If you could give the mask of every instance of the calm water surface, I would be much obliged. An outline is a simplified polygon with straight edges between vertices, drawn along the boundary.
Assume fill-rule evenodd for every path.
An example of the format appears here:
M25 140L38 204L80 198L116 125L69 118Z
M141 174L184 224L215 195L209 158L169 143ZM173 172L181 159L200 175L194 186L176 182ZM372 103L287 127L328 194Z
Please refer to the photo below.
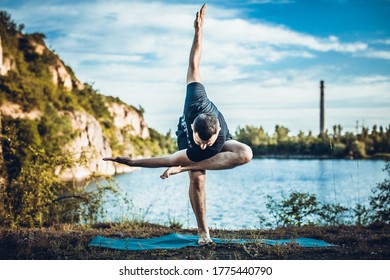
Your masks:
M259 227L259 213L268 216L268 212L265 206L267 194L280 198L283 192L286 196L292 191L297 191L315 194L320 202L339 203L350 208L358 203L367 204L372 189L378 182L382 182L387 175L383 170L385 161L341 160L293 160L271 159L255 159L248 164L231 170L213 171L207 171L206 187L207 199L207 220L210 227L226 229L255 228ZM166 169L149 169L143 168L131 173L115 176L115 178L133 204L132 213L124 213L122 208L107 202L108 212L106 220L116 220L124 215L141 218L149 222L167 225L169 221L174 219L182 223L184 227L196 228L196 221L191 208L188 196L189 179L186 173L175 175L166 180L160 180L159 175Z

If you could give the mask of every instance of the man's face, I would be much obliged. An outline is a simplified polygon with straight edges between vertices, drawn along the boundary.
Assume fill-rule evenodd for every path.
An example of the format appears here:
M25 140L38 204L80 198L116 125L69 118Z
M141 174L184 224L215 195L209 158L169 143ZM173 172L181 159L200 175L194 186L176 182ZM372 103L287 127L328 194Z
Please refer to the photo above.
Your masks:
M211 146L214 144L218 137L219 132L221 129L220 127L217 132L217 133L212 135L209 140L203 140L200 138L198 133L194 131L194 129L193 125L191 125L193 132L193 137L195 144L197 144L203 150L210 146Z

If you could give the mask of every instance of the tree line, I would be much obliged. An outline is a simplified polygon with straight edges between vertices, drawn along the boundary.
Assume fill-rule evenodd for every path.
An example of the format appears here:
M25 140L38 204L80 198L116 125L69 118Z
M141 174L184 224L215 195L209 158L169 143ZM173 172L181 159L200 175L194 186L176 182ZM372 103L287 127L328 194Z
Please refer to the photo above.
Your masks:
M290 130L284 126L276 125L275 130L273 134L269 134L261 127L248 125L242 128L240 127L236 130L235 139L249 145L252 149L255 156L260 157L274 156L279 157L287 157L291 156L304 157L337 158L357 158L361 159L370 158L390 158L390 125L385 127L374 125L371 130L367 127L362 127L360 132L356 134L346 131L344 133L341 125L333 125L333 134L326 131L323 134L315 135L310 131L306 134L301 131L295 136L289 136Z

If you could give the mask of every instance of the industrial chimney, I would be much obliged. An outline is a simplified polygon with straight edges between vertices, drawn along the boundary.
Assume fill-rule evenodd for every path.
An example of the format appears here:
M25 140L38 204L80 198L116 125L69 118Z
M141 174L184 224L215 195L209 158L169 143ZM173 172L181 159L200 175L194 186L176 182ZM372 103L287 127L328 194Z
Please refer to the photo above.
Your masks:
M324 134L325 126L325 112L324 95L324 81L320 81L320 135L322 135Z

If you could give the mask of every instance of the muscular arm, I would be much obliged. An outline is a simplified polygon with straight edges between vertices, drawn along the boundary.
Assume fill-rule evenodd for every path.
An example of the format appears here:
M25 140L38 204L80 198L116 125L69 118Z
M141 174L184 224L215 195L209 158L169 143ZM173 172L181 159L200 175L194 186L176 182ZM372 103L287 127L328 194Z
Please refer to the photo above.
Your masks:
M132 159L129 157L107 157L102 159L106 161L111 161L123 164L134 167L158 168L161 167L182 166L181 165L185 166L189 165L193 162L188 158L186 154L186 150L181 150L171 155L159 157L146 158L138 159Z
M129 157L107 157L102 160L108 161L112 161L118 163L123 164L134 167L157 168L163 167L167 167L180 168L180 172L192 170L216 170L232 168L234 163L233 161L235 154L230 151L221 152L213 157L199 162L194 162L189 159L186 154L186 150L182 150L168 156L147 158L137 159L132 159Z

